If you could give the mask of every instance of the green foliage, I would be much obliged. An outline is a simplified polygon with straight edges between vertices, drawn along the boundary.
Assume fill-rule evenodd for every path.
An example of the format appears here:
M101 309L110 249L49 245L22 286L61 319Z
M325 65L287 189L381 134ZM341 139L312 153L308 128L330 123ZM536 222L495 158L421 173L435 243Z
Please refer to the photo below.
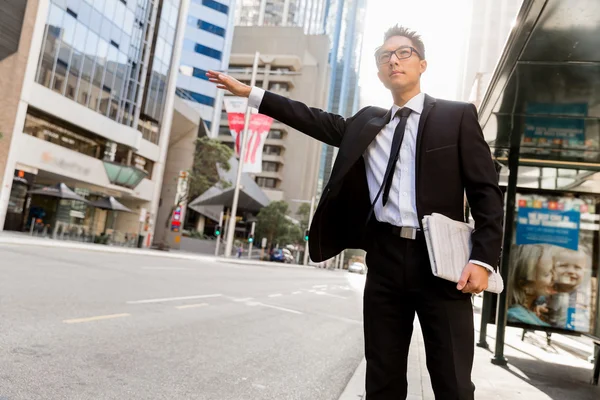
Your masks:
M189 198L192 199L200 195L210 188L216 185L226 188L230 186L231 182L221 179L218 172L218 167L227 172L231 168L229 161L233 151L226 145L217 140L203 137L196 140L196 151L193 165L190 173L188 185L189 185Z
M266 237L268 242L268 246L276 244L283 246L290 244L296 244L302 241L304 232L300 226L295 224L286 217L288 210L288 205L284 200L271 203L260 211L257 216L256 232L255 237L260 238Z
M306 203L302 203L298 208L296 215L298 219L300 222L300 226L302 231L308 229L309 220L310 216L310 204Z

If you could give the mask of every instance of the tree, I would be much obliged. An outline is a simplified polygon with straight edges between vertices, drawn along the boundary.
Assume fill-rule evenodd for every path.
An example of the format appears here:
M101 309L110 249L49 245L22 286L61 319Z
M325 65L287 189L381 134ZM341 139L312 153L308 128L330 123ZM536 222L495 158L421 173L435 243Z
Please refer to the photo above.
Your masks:
M273 245L278 243L283 245L299 243L302 238L302 230L300 226L295 224L286 216L288 212L288 204L284 201L271 202L268 206L261 209L257 216L256 235L257 238L267 237L268 245Z
M306 203L302 203L298 208L296 214L300 223L301 230L304 232L308 228L310 215L310 204Z
M231 167L229 161L232 155L232 150L226 145L217 140L203 137L196 140L196 151L192 168L190 172L188 187L188 198L194 198L202 194L210 188L216 185L226 188L230 186L232 182L222 179L218 172L219 168L224 171L229 171Z
M232 154L232 150L226 145L217 140L206 137L196 139L196 150L192 167L188 175L188 188L181 198L177 198L166 217L164 234L162 242L158 247L163 248L166 244L166 237L171 219L177 205L187 203L189 199L192 199L202 194L213 186L218 185L224 188L230 187L231 183L221 177L218 170L228 171L231 167L229 163Z

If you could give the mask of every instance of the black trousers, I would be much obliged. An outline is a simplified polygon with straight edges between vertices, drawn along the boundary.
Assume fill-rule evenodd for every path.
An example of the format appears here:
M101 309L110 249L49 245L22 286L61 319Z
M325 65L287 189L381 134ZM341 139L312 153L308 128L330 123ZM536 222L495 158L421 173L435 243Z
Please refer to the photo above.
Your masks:
M366 400L399 400L407 398L407 362L415 312L418 316L423 334L426 352L426 361L436 400L474 400L474 386L471 379L474 350L473 310L470 295L457 291L455 283L434 277L431 271L425 241L421 234L415 241L394 236L391 232L376 228L370 229L372 242L366 257L368 272L364 294L364 320L365 352L367 363L366 388Z

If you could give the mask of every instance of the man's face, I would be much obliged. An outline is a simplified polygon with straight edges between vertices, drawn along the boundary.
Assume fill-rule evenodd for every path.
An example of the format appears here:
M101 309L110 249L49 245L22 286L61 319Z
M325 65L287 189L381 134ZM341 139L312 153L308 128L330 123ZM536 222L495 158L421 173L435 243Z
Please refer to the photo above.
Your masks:
M409 58L399 59L396 54L392 54L388 62L381 64L378 63L378 76L385 87L393 91L404 91L412 88L419 83L421 74L427 69L427 61L421 60L421 56L413 50L412 54ZM402 36L394 36L386 40L382 47L378 50L378 54L382 52L393 52L400 48L405 47L410 52L409 48L414 46L411 40Z

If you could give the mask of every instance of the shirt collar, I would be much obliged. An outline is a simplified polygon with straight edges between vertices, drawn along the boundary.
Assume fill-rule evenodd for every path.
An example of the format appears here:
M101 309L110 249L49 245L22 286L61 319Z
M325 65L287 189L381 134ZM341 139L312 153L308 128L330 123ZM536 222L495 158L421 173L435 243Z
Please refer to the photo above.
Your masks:
M424 106L425 94L422 92L412 98L406 103L404 107L400 107L395 104L393 105L391 110L392 116L395 116L398 110L406 107L411 109L413 113L421 114L423 110Z

